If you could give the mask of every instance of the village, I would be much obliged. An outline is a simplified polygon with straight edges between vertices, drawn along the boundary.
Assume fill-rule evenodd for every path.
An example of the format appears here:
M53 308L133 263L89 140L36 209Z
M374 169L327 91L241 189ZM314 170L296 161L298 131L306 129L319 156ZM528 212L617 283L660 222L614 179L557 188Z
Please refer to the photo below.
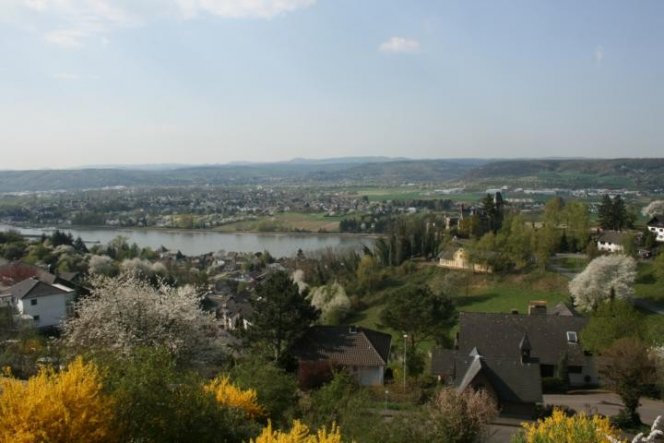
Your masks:
M567 411L616 417L627 434L654 423L664 406L657 394L662 382L664 314L660 291L664 270L661 251L664 240L664 218L658 213L664 206L656 200L643 209L646 221L641 230L634 229L621 198L605 196L598 208L598 225L593 226L588 212L571 221L576 205L554 196L541 206L537 223L518 218L531 209L505 201L498 190L478 204L459 204L457 214L435 215L440 230L431 229L430 215L404 212L396 228L386 228L387 240L378 240L373 250L302 252L290 257L273 257L266 251L243 253L220 251L189 257L177 251L144 249L120 237L106 245L90 245L60 231L29 241L10 231L1 235L1 253L12 258L0 264L0 298L6 313L3 326L5 363L19 376L28 377L45 364L62 364L67 347L61 336L72 337L71 325L79 321L106 279L117 280L117 286L141 280L148 287L191 288L202 311L213 319L214 331L206 331L226 363L204 366L212 372L252 358L247 352L257 352L287 372L306 396L325 388L341 371L351 377L378 419L399 423L420 407L414 393L426 398L436 387L449 386L457 393L484 392L496 406L480 429L495 441L508 441L518 435L521 423L544 417L557 407ZM641 371L628 376L634 392L627 394L607 368L623 364L628 357ZM18 351L26 337L36 343L30 350ZM552 238L556 241L541 254L538 244ZM435 242L435 248L415 247L421 234L421 243ZM276 320L279 312L289 312L283 324ZM542 290L544 280L555 289ZM501 291L499 296L486 296L493 290ZM628 394L636 401L624 403Z

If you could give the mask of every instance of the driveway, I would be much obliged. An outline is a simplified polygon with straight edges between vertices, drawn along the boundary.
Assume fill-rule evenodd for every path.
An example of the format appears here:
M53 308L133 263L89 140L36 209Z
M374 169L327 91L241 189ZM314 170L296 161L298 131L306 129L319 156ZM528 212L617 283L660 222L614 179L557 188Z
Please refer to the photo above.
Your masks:
M612 416L617 414L624 407L618 395L604 391L589 391L585 393L561 395L553 395L555 394L544 395L544 404L565 405L579 412L584 411L588 413L598 413L607 416ZM664 415L664 401L653 400L646 398L641 398L641 405L638 410L643 422L650 425L658 415Z

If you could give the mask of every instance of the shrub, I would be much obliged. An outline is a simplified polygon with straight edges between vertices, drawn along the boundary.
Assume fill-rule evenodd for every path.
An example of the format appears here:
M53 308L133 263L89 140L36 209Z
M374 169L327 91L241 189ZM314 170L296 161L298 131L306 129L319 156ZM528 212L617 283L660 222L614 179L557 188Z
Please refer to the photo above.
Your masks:
M597 415L589 416L584 413L570 417L559 409L555 409L551 417L532 423L524 423L522 432L513 438L513 443L597 443L609 441L609 437L620 441L618 431L613 427L608 419Z

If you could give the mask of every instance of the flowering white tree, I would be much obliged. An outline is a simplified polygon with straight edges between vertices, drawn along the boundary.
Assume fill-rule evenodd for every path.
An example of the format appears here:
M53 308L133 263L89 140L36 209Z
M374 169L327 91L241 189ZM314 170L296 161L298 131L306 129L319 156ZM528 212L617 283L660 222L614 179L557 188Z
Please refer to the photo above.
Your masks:
M205 360L212 355L216 326L213 316L200 309L200 298L191 287L174 288L163 285L156 289L136 276L124 274L114 278L99 276L93 277L91 284L93 288L92 293L76 304L76 315L64 324L64 342L75 349L84 349L92 351L103 350L129 355L137 348L161 346L166 348L178 359L191 358Z
M106 255L92 255L90 257L88 266L90 274L105 275L112 275L115 271L115 267L114 262L112 258Z
M311 304L321 311L322 320L326 323L335 323L348 313L351 307L351 302L342 285L335 281L331 284L314 288L310 294Z
M644 216L651 217L657 215L664 215L664 200L656 200L651 202L646 206L641 211Z
M636 275L636 262L633 258L623 255L599 256L589 263L585 270L576 276L569 284L569 290L574 299L575 306L582 310L591 310L595 308L602 302L614 297L618 299L630 299L634 293L633 286Z

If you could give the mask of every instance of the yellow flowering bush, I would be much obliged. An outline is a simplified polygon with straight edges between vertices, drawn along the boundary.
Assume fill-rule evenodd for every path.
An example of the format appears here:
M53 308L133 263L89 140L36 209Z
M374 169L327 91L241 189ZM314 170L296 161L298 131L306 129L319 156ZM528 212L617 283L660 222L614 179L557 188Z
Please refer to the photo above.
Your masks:
M524 432L515 438L514 442L537 443L604 443L609 441L609 437L617 441L621 441L617 430L613 427L608 419L597 415L589 416L583 413L568 418L561 409L554 409L552 416L534 423L523 423Z
M218 403L221 405L242 410L250 417L254 418L265 415L264 408L257 402L257 392L253 389L243 390L233 385L228 376L221 376L214 379L209 383L204 386L205 391L213 393Z
M324 428L319 430L313 435L309 428L304 424L298 420L294 420L292 428L289 432L277 431L273 430L271 422L263 430L256 440L251 440L252 443L341 443L342 441L340 430L334 423L329 432Z
M50 368L44 368L35 376L26 381L9 378L0 379L0 443L23 443L39 441L58 442L106 442L114 440L113 425L113 400L102 392L102 379L96 365L83 362L82 358L77 358L63 371L59 373Z

